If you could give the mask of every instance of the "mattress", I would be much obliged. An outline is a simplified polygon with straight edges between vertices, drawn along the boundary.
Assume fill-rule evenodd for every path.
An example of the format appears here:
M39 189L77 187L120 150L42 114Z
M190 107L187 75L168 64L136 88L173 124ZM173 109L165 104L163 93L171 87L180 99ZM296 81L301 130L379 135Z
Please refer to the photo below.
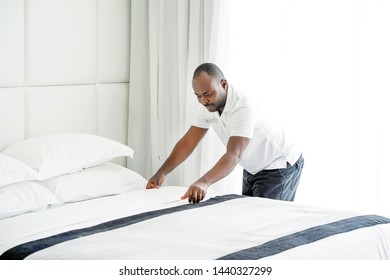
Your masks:
M205 200L198 204L190 204L180 199L186 188L175 186L167 186L159 189L139 189L128 192L50 207L47 210L32 212L0 220L0 259L111 260L194 260L233 259L241 260L258 259L323 260L390 259L390 219L375 215L363 215L353 212L325 209L296 203L249 197L238 195L223 195L210 190Z

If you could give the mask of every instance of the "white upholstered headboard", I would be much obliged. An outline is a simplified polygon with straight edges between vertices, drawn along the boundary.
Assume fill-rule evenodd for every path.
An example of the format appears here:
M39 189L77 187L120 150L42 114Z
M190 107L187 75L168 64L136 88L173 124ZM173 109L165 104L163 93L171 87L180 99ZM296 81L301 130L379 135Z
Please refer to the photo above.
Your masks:
M98 134L127 144L128 105L130 49L130 0L36 0L32 1L14 0L0 0L0 151L12 143L30 137L51 133L78 132Z

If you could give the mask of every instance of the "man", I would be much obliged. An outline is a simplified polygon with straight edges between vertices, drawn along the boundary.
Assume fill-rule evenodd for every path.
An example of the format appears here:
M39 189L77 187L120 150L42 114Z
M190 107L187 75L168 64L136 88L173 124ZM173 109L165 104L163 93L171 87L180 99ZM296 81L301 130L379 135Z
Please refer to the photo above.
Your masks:
M169 173L188 158L208 131L209 127L213 128L226 147L226 151L214 166L205 174L190 186L182 197L192 203L197 203L204 199L209 186L231 173L238 163L243 167L243 182L242 195L256 196L274 199L292 201L294 198L304 162L301 152L287 139L282 128L263 116L256 117L254 105L244 96L229 85L222 72L215 64L205 63L198 66L193 75L192 86L195 94L200 104L193 124L182 138L177 142L170 155L160 168L149 180L146 187L148 189L160 187Z

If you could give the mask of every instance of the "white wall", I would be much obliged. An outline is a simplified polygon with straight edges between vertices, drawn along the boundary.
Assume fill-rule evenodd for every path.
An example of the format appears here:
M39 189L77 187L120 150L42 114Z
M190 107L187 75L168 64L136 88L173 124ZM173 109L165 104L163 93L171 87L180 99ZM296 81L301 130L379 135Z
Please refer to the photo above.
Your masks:
M30 137L49 133L64 132L77 132L94 133L127 143L128 97L130 42L130 0L36 0L32 1L14 0L0 0L0 151L13 142Z

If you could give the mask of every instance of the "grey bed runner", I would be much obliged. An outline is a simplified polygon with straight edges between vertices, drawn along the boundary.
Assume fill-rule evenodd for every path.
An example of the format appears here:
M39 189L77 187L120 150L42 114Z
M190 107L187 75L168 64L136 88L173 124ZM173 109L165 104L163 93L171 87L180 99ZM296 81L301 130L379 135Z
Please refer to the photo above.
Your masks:
M0 256L0 260L18 260L26 258L29 255L57 244L71 240L107 231L116 229L138 223L150 219L169 214L187 210L194 209L217 204L226 201L239 198L243 198L244 196L233 194L229 195L226 195L214 197L197 204L188 204L142 213L118 219L113 220L89 227L70 231L44 238L21 244L10 249L5 252Z
M311 243L336 234L343 233L362 228L382 224L390 223L390 219L381 216L373 215L366 215L364 216L357 216L322 225L309 228L305 230L301 231L272 240L261 245L252 247L226 255L220 258L222 260L255 260L274 255L282 252L302 245Z

